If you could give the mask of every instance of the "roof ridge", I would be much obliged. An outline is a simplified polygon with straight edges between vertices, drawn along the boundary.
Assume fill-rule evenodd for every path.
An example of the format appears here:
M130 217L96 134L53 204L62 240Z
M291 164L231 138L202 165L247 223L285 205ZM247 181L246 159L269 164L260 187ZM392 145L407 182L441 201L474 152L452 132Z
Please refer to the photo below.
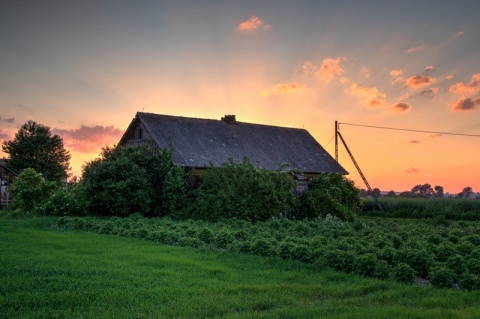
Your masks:
M216 122L224 122L223 120L219 119L200 118L196 117L179 116L173 115L162 114L147 112L137 112L137 115L147 116L164 117L176 118L180 119L209 121ZM250 125L269 127L285 129L300 130L306 131L308 132L305 128L301 128L285 126L276 125L259 123L246 122L240 121L236 121L237 124Z

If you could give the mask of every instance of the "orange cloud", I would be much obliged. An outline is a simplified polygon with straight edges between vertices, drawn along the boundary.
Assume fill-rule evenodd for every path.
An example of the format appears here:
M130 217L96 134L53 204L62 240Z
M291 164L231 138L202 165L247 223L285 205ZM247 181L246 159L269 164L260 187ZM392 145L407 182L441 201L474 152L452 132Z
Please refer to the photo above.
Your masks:
M416 47L412 47L407 50L406 52L409 53L413 53L425 50L427 46L424 44L421 45Z
M480 91L480 73L478 73L473 75L469 84L457 83L449 87L450 92L461 95L471 95L475 94Z
M343 84L345 84L349 82L349 79L345 77L342 76L339 81Z
M367 107L372 108L378 108L382 107L386 105L386 94L380 93L378 89L375 87L370 88L362 87L355 83L350 86L350 94L355 96L365 103Z
M411 144L415 144L422 143L418 140L412 140L408 142Z
M258 29L263 27L263 29L270 29L272 25L265 25L264 23L259 17L255 16L251 16L249 20L241 22L238 26L237 29L239 31L254 31Z
M117 144L124 132L120 129L113 126L94 126L90 127L81 125L80 129L53 129L52 132L62 137L64 141L65 147L77 152L84 153L90 153L99 152L102 146L108 145Z
M407 173L418 173L421 171L417 168L412 167L407 169L404 171Z
M421 91L420 94L421 96L425 96L432 99L436 96L439 90L438 88L431 88Z
M435 82L436 80L435 78L427 76L419 75L415 75L417 76L412 76L407 79L405 83L405 87L412 88L421 88L429 85Z
M389 76L396 77L401 76L403 73L404 72L400 69L395 69L391 70L389 74L391 75Z
M391 109L395 112L401 113L405 112L410 111L412 107L410 104L404 102L400 102L393 105L392 105Z
M470 98L466 98L464 99L460 98L457 102L452 102L448 105L451 107L451 111L453 112L474 111L480 104L480 98L474 99Z
M317 67L316 65L309 61L305 61L302 66L302 69L298 71L300 72L298 73L305 74L313 74L315 71Z
M428 72L436 69L435 68L435 67L431 65L427 65L425 68L425 71Z
M344 72L344 71L340 66L340 62L346 60L346 58L344 57L338 57L336 58L330 58L324 59L320 67L316 73L317 77L324 80L328 82L329 81L333 79L336 75L341 76Z
M285 83L280 83L282 84L277 84L267 90L263 90L261 93L262 96L267 96L274 95L272 96L285 95L293 95L291 94L301 95L309 92L312 91L305 86L294 83L289 84Z

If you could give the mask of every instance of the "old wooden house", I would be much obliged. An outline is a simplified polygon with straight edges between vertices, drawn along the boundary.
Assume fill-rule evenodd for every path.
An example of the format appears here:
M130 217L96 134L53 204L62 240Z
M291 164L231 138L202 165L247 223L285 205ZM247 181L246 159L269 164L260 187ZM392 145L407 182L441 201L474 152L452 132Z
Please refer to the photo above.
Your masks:
M14 172L7 168L3 160L0 160L0 204L3 205L9 205L11 201L11 197L9 191L9 187L13 182L14 179L16 175Z
M348 174L346 170L330 156L322 146L304 129L290 128L241 122L237 121L235 115L227 115L220 120L181 117L138 112L119 142L120 146L129 146L146 144L153 148L173 148L173 163L180 166L192 168L198 171L214 166L219 166L230 159L240 163L246 156L253 164L266 169L275 170L282 165L287 164L285 169L299 180L298 187L304 187L307 179L320 173L333 173Z

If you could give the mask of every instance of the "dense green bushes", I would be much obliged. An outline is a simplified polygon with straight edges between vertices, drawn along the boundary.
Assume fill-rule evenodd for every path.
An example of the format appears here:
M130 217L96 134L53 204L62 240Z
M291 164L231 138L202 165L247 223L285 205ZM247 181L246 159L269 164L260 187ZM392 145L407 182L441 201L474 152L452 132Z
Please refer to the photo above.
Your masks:
M295 217L298 219L313 218L321 216L324 217L328 214L333 215L343 220L353 221L355 215L362 205L361 199L359 195L359 191L355 186L353 182L345 178L339 174L321 174L308 182L308 191L301 194L298 199L298 208Z
M253 221L263 221L272 217L289 216L294 204L293 182L286 173L280 169L276 171L271 171L257 167L245 158L242 163L236 163L232 161L223 164L219 167L213 167L201 173L201 182L199 187L195 192L195 203L191 208L190 216L194 218L214 221L220 218L235 218Z
M368 277L383 279L391 279L406 283L412 283L419 278L436 287L457 287L469 290L480 289L480 249L472 243L478 239L480 234L480 225L474 222L452 222L448 225L439 224L434 221L382 220L358 220L354 223L344 222L334 217L319 218L309 221L295 221L287 219L271 219L267 221L252 223L234 218L221 220L216 223L196 220L176 221L166 218L158 218L146 219L135 213L128 218L115 217L106 219L62 217L58 221L58 225L63 228L77 229L115 235L141 238L168 245L189 246L202 249L218 249L238 253L252 254L262 256L273 256L288 260L297 260L314 264L320 268L324 267Z
M82 179L78 185L79 189L78 194L85 205L85 209L89 214L127 216L134 213L140 213L146 216L164 216L182 209L186 202L186 189L187 185L185 172L180 168L173 166L171 158L171 151L163 150L152 156L148 149L141 147L103 149L102 157L85 164Z
M55 182L48 181L39 173L32 168L26 168L20 173L11 187L10 190L12 194L12 199L13 207L28 212L35 212L39 211L41 207L49 198L57 188L57 186Z
M294 193L295 182L283 168L273 171L257 167L246 158L240 163L230 161L202 172L199 177L199 182L194 188L193 177L185 170L172 164L171 150L160 150L155 156L144 147L132 147L126 148L104 149L100 157L84 165L82 179L71 191L60 190L51 197L46 193L38 211L54 215L72 215L127 216L137 213L147 217L159 217L166 216L176 219L184 219L189 218L216 221L223 218L234 218L251 221L264 221L274 217L280 217L301 220L333 215L343 220L352 220L360 205L359 191L354 187L353 183L339 174L321 174L310 181L308 191L298 196Z
M361 215L366 216L375 216L405 218L433 218L440 221L445 220L473 220L480 221L480 200L475 199L455 198L403 198L397 197L393 198L383 197L378 199L386 212L379 211L376 207L376 204L372 198L364 198Z

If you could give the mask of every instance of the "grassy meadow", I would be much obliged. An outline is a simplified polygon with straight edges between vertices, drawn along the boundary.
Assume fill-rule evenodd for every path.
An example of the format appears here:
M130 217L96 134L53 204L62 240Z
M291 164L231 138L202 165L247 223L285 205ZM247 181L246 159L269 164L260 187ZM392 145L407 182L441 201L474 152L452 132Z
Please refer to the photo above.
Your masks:
M262 257L211 249L170 246L135 238L68 230L58 227L57 219L48 217L0 218L0 318L326 318L480 318L480 291L468 291L403 284L385 280L372 279L334 271L327 267L274 257Z

